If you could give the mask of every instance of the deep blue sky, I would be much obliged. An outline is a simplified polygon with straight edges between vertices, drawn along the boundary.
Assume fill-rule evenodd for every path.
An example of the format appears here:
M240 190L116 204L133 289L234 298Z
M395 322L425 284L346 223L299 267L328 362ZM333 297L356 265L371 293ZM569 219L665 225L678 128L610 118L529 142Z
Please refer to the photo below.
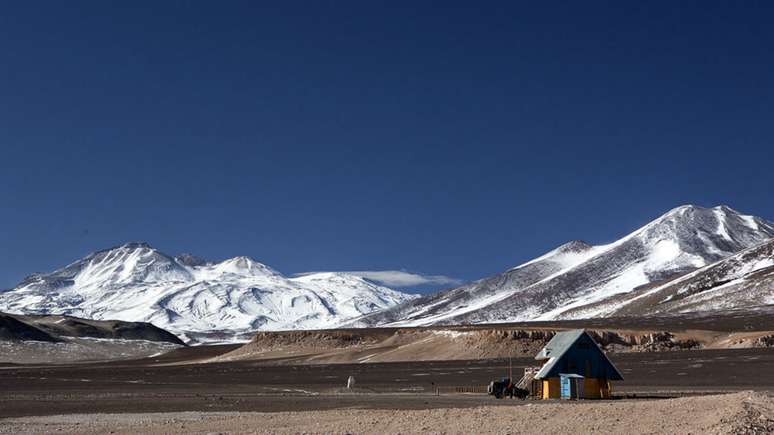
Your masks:
M499 272L574 238L599 243L613 240L680 204L725 205L774 220L774 3L770 2L408 2L122 2L30 2L3 5L0 27L0 288L13 286L29 272L53 270L94 250L141 239L168 253L188 252L215 259L247 254L288 274L312 270L401 269L468 280Z

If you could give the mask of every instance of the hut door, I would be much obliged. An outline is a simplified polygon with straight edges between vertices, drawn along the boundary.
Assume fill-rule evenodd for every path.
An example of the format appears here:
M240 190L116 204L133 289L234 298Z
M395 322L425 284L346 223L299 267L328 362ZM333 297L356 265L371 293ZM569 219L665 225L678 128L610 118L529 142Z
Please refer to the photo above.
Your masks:
M587 378L593 377L591 375L591 361L589 360L585 360L585 371L584 376Z

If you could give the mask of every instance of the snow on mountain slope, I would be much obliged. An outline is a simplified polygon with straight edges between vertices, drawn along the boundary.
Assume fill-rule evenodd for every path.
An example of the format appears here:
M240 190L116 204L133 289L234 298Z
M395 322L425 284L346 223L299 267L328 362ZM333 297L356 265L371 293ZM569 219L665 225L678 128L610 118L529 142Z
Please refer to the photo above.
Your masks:
M643 290L618 304L614 304L608 314L617 316L636 315L674 314L699 311L753 309L765 305L774 304L774 238L763 243L661 285Z
M237 257L218 263L208 263L189 254L174 258L160 252L144 243L129 243L118 247L94 253L55 272L30 276L15 288L0 294L0 311L19 314L63 314L93 319L109 319L150 322L187 338L201 341L234 339L257 330L309 329L334 327L346 320L410 300L413 296L383 287L361 278L341 273L317 273L291 278L247 257Z
M688 205L676 208L623 238L608 245L590 246L582 242L571 242L535 259L500 274L459 287L409 301L401 305L357 319L351 325L415 325L496 322L606 316L616 307L608 301L619 303L638 288L671 279L722 259L774 237L774 225L759 218L741 214L725 206L706 208Z

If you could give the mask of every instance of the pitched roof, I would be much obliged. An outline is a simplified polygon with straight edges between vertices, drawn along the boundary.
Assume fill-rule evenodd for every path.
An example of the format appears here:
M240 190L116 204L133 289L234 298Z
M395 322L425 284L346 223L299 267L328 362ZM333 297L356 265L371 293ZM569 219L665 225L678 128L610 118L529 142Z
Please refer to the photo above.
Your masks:
M587 336L590 341L596 345L596 349L610 368L608 379L615 380L623 380L622 375L608 358L599 346L585 330L578 329L576 330L563 331L556 334L535 357L536 360L543 360L548 359L535 376L536 379L546 378L552 371L556 365L581 337Z
M583 335L585 331L582 329L576 329L578 330L573 330L558 332L544 347L536 356L535 359L538 360L547 359L553 357L558 359L560 357L570 348L574 342Z

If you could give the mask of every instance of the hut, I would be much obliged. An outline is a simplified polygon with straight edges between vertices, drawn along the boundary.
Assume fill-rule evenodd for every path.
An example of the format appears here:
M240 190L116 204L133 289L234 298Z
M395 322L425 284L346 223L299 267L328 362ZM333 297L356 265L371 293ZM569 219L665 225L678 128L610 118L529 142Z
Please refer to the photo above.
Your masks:
M624 379L621 374L590 335L584 330L571 330L557 333L536 356L536 360L542 361L542 365L534 376L533 390L536 395L543 399L559 398L572 399L610 398L611 394L611 381L619 381Z

